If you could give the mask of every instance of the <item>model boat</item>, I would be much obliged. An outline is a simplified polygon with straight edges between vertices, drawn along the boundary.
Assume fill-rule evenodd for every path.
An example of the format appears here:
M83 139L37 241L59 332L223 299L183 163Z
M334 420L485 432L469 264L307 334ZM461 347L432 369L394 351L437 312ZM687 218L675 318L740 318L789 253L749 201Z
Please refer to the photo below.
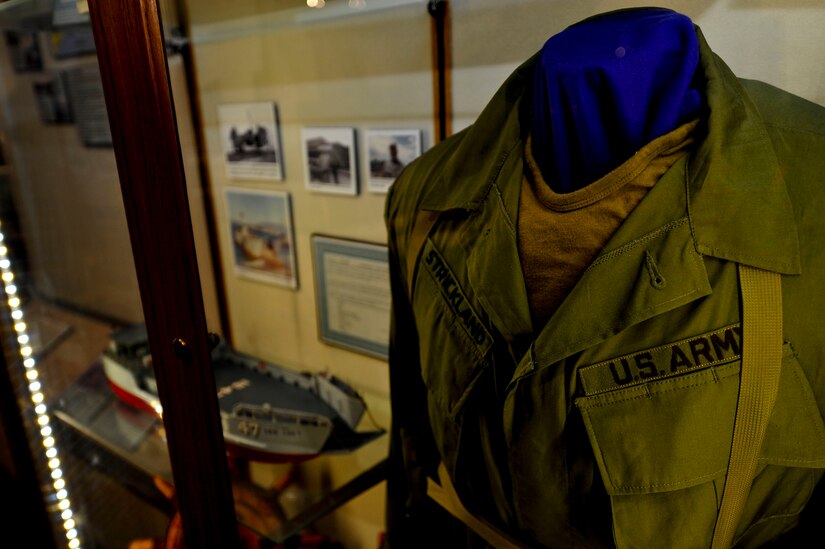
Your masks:
M366 410L365 402L349 385L327 373L300 373L235 352L225 345L219 345L211 354L225 441L230 452L242 453L254 458L275 461L299 461L323 453L353 449L383 433L381 429L364 432L355 430ZM153 414L162 415L145 326L141 324L126 327L113 332L109 345L102 355L104 371L115 394L125 402Z

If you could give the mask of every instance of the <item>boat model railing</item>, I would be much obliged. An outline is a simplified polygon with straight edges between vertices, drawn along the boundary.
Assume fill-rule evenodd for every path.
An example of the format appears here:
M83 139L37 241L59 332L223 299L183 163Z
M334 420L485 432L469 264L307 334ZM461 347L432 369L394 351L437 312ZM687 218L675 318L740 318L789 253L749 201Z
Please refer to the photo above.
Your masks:
M331 374L325 372L312 374L305 372L296 372L280 366L238 353L224 346L220 346L214 351L213 358L221 358L235 362L253 371L266 374L276 380L304 390L313 394L332 408L336 413L351 429L355 429L366 410L366 406L362 398L350 387L345 383Z
M242 403L234 406L232 415L240 419L252 420L264 423L299 426L316 427L330 427L333 423L327 418L319 415L299 412L267 406L256 406Z
M278 381L311 393L329 406L349 428L355 430L366 410L366 405L363 400L353 388L333 375L325 372L317 373L298 372L237 352L221 342L212 352L213 361L224 360L241 365L260 374L265 374ZM124 337L113 337L110 345L103 351L105 355L133 371L146 384L151 371L151 355L147 344L141 336L145 334L145 327L141 325L134 325L124 329Z

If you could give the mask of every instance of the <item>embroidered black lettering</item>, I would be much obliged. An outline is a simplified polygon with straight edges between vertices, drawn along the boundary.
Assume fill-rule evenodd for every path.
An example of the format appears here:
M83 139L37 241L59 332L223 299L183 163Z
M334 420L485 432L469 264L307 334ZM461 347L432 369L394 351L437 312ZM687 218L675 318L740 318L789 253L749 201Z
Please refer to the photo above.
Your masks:
M678 368L689 368L693 366L688 358L679 346L674 345L671 350L671 372L676 372Z
M444 293L447 294L450 292L450 288L456 284L452 276L448 273L441 282Z
M477 318L472 315L470 315L467 320L469 330L470 328L471 335L474 340L478 339L479 336L483 335L483 329L479 322Z
M475 336L478 326L475 320L474 315L468 314L463 318L465 325L468 329L473 337ZM469 311L469 309L466 310Z
M730 351L732 355L739 355L741 352L740 344L734 336L735 329L728 329L724 331L722 338L719 334L712 334L710 337L711 343L716 354L717 359L721 360L725 357L727 352Z
M649 352L639 353L634 357L636 366L639 372L639 376L643 379L657 376L659 373L652 356Z
M709 332L645 349L638 349L623 356L615 356L596 363L580 367L579 375L585 394L590 395L647 383L655 383L660 380L699 371L712 365L737 358L742 349L741 327L737 325L728 325Z
M697 338L689 342L690 349L696 366L702 364L699 357L704 357L707 363L713 362L714 360L710 352L710 344L706 338Z
M609 362L609 368L613 376L615 383L619 385L624 385L633 381L631 369L626 359L622 359L620 360L623 370L623 376L620 376L616 370L616 366L615 362Z
M457 285L452 277L448 276L442 284L445 294L449 295Z
M481 347L490 345L490 336L481 320L471 306L461 288L461 279L455 276L450 266L439 253L432 243L428 242L424 261L428 267L429 272L437 286L445 303L455 316L453 320L460 325L469 339ZM488 349L480 349L483 354Z
M448 301L453 307L457 309L463 299L460 290L461 289L457 286L449 292L446 296Z
M469 328L468 323L468 319L472 313L470 309L466 308L457 312L457 316L461 319L464 325Z
M483 326L484 325L489 325L490 323L489 318L485 311L481 310L479 313L480 319L479 319Z

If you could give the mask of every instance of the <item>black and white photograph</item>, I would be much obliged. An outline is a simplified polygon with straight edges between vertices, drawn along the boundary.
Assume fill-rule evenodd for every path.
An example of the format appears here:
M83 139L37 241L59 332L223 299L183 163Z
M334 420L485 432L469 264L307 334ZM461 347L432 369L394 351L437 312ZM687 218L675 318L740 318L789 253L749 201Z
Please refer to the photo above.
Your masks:
M66 124L74 122L74 115L68 91L68 74L64 72L56 72L47 80L33 83L33 88L36 99L41 120L47 124Z
M369 172L367 187L369 192L386 193L404 167L421 154L422 150L422 131L409 129L411 130L366 130L366 147L368 152Z
M308 127L302 129L302 139L306 181L306 185L309 190L321 192L355 196L358 192L355 145L355 129L338 127Z
M237 276L292 288L298 288L290 198L288 193L277 191L264 191L233 188L226 188L226 208L232 247L234 269Z
M249 179L283 181L284 175L277 104L270 102L227 104L218 107L218 115L220 136L228 177L235 179Z
M5 38L11 61L14 72L19 73L40 71L43 68L42 57L37 33L30 31L19 31L7 30L5 33Z
M81 141L86 147L112 147L112 136L105 101L102 81L98 66L96 62L86 63L66 71L68 87L74 119L77 126Z

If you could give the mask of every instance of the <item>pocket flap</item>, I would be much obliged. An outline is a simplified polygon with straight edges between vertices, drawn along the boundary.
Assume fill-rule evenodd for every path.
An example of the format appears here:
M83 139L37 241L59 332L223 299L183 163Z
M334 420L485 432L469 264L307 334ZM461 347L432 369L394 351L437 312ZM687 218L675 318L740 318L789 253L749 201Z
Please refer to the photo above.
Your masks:
M786 343L777 403L772 414L759 460L762 463L792 467L825 468L825 425L812 389L801 366L794 356L790 345Z
M576 403L582 414L607 491L612 495L664 492L701 484L725 473L731 444L738 388L740 362L736 361L683 376L577 399Z

